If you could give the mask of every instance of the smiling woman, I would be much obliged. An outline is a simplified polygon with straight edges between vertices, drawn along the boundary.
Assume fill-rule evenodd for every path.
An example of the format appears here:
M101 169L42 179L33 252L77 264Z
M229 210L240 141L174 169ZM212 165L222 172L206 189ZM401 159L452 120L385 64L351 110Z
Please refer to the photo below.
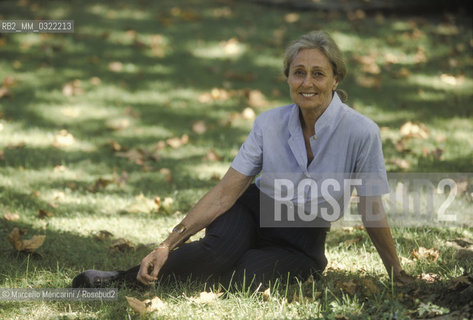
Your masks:
M304 279L311 275L320 276L327 264L325 253L325 237L332 220L326 218L329 207L334 211L343 207L345 199L350 199L353 186L344 186L336 200L314 190L321 183L324 189L324 179L333 182L339 173L349 177L365 174L370 179L359 179L356 188L360 199L358 208L366 228L388 271L396 280L405 281L409 279L401 269L382 204L381 195L389 192L381 145L379 130L374 122L345 105L336 90L338 85L345 78L346 70L340 50L327 33L319 31L305 35L291 45L286 52L284 67L293 104L270 110L257 117L252 130L223 178L196 204L163 242L143 259L140 265L123 272L85 271L74 279L73 286L101 286L113 281L124 281L147 284L164 279L184 280L190 277L206 280L213 279L225 285L232 281L240 286L250 283L255 284L272 282L279 277ZM281 181L286 183L287 189L285 217L299 215L295 222L280 219ZM206 227L205 237L195 242L183 243L191 236ZM310 192L299 186L305 184L311 179ZM310 222L306 217L315 217Z

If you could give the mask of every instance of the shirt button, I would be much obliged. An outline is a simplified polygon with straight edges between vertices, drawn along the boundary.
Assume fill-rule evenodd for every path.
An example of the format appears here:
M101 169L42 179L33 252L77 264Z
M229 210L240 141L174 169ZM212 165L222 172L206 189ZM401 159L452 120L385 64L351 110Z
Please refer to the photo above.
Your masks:
M316 140L319 138L315 135L310 138L315 141Z

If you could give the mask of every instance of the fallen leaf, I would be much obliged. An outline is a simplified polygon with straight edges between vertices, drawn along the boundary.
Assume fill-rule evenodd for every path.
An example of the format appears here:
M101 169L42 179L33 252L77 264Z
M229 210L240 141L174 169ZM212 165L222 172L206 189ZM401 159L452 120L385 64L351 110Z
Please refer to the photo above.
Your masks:
M105 230L101 230L96 234L95 234L94 238L99 241L103 241L112 237L114 235L110 232Z
M207 130L207 129L206 125L204 121L198 121L193 124L192 128L194 132L200 135L201 134L205 133Z
M271 292L270 288L266 288L268 289L264 290L263 294L262 292L264 300L267 301L271 298Z
M132 107L129 106L125 108L125 113L126 115L131 117L134 118L140 118L141 115L140 112L137 111L132 108Z
M362 280L362 284L365 289L371 294L378 294L380 293L380 289L376 286L372 280L366 278Z
M440 276L438 274L430 273L422 273L419 277L420 279L428 283L432 283L436 282L440 280Z
M106 122L106 127L110 130L118 131L123 130L129 128L131 123L129 119L127 118L119 118L117 119L111 119Z
M189 138L188 135L185 134L180 137L181 138L176 137L167 139L166 142L171 148L176 149L188 143L189 142Z
M356 291L357 284L355 280L351 280L349 281L337 281L335 285L336 285L336 287L342 290L351 295L354 295Z
M419 138L424 139L428 138L429 134L429 131L425 125L421 123L417 124L409 121L407 122L401 126L400 131L399 130L400 134L403 138Z
M226 71L224 75L225 79L229 80L233 80L245 82L249 82L253 81L257 79L257 74L254 72L243 73L239 73L234 71L229 70L227 71Z
M81 81L77 79L75 80L74 80L63 85L62 92L65 96L71 96L83 94L83 90L81 86Z
M441 78L441 81L447 84L454 86L463 84L465 80L465 78L463 75L456 77L452 75L444 74L442 74L440 78Z
M406 170L410 168L410 164L407 160L398 158L393 158L389 159L389 162L397 166L401 169Z
M268 104L268 100L267 102L266 98L262 92L258 90L250 90L248 94L248 103L250 107L257 108L266 107Z
M284 16L284 18L285 22L290 23L292 23L291 24L296 22L299 21L300 17L299 14L295 13L289 13Z
M11 97L11 93L9 89L4 87L0 87L0 99L4 97Z
M113 61L115 62L110 62L108 66L109 70L114 72L118 72L122 71L123 67L123 65L122 63L118 61Z
M91 78L89 79L91 80L89 80L92 85L96 85L96 86L101 84L101 79L95 76Z
M222 157L216 153L212 148L207 154L207 155L203 157L203 160L206 161L213 161L211 162L219 161L223 158Z
M49 218L53 216L53 214L43 209L39 209L38 212L38 216L40 219Z
M363 74L358 74L360 75L356 75L355 79L358 85L365 88L374 88L379 89L381 86L382 79L378 76L370 76Z
M171 197L165 197L164 201L161 202L161 207L167 214L171 214L172 213L172 209L174 201Z
M16 226L10 233L8 236L8 240L14 247L17 251L23 251L31 253L41 246L42 246L47 236L43 235L34 235L31 239L27 240L21 240L21 235L20 231Z
M350 234L352 234L354 230L354 228L352 227L342 227L342 231L347 232Z
M206 304L216 301L223 293L222 292L218 293L208 292L201 292L198 297L193 297L189 299L195 303Z
M134 202L125 208L124 211L130 213L150 213L156 210L156 204L154 200L155 199L150 199L146 197L142 194L135 196Z
M164 180L169 183L171 183L173 179L172 176L171 170L167 168L162 168L158 171L164 176Z
M435 262L439 257L439 251L432 248L431 249L427 249L423 247L419 247L419 248L414 249L411 254L411 257L416 259L419 260L423 259L428 260Z
M68 130L63 129L58 132L54 138L52 145L57 148L63 148L73 145L75 140L72 134L67 131Z
M15 213L6 213L3 215L3 219L7 221L15 221L20 219L20 218L19 214Z
M114 240L109 248L112 253L121 252L125 252L130 251L135 249L135 246L129 241L125 239L121 238Z
M406 153L411 151L410 148L409 148L404 144L404 140L403 139L396 141L394 144L396 150L401 153Z
M88 186L87 189L90 192L95 193L101 190L102 189L104 189L110 184L115 182L111 179L99 178L96 182L91 185Z
M143 315L147 313L150 313L162 310L166 308L166 303L156 296L155 297L151 299L147 299L143 301L138 300L137 298L125 296L126 299L131 308L136 312L137 312L141 315Z

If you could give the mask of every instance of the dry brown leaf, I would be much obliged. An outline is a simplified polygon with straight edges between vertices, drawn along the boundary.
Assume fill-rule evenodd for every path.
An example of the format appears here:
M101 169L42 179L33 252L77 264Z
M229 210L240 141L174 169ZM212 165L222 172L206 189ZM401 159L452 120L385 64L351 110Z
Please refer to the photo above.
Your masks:
M75 140L72 134L67 131L68 130L63 129L58 132L54 138L52 145L57 148L63 148L71 146L74 142Z
M130 213L150 213L154 211L156 211L156 204L154 200L155 199L150 199L146 197L142 194L141 194L137 196L135 196L134 202L125 208L124 211Z
M89 82L93 85L100 85L101 83L101 79L95 76L91 78L90 78Z
M120 144L118 142L114 141L110 141L109 144L113 152L118 152L122 150L122 148Z
M39 209L38 212L38 216L40 219L49 218L53 216L53 214L43 209Z
M356 281L355 280L352 280L348 281L337 281L335 285L336 285L336 287L350 294L350 295L354 295L356 291L357 285Z
M11 97L11 93L9 89L5 87L0 87L0 99L4 97Z
M118 131L126 129L130 127L131 123L129 119L127 118L120 118L116 119L111 119L107 120L106 125L106 127L110 130Z
M362 280L362 284L365 289L371 294L379 294L380 292L380 290L375 284L372 280L366 278Z
M397 166L401 169L406 170L410 168L410 164L407 160L398 158L393 158L389 160L389 162Z
M118 61L113 61L115 62L110 62L108 66L109 70L114 72L118 72L122 71L123 67L123 65L122 63Z
M95 234L94 238L99 241L103 241L112 237L114 235L110 232L105 230L101 230L96 234Z
M222 292L218 293L208 292L201 292L198 297L193 297L189 299L195 303L206 304L216 301L223 293Z
M381 87L382 79L378 76L369 76L362 74L358 74L355 79L358 85L365 88L374 88L378 89Z
M262 92L258 90L250 90L248 94L248 103L250 107L257 108L266 107L268 104L268 100L267 102L266 98Z
M176 149L188 143L189 142L189 138L187 134L185 134L180 137L181 138L176 137L167 139L166 142L171 148Z
M166 307L166 303L157 297L155 297L151 299L147 299L143 301L138 300L137 298L125 296L127 297L125 297L128 303L133 310L141 315L162 310Z
M83 90L81 86L81 81L77 79L75 80L74 80L65 84L62 89L62 93L66 96L71 96L83 94Z
M285 22L290 23L292 23L291 24L296 22L299 21L300 17L299 14L295 13L287 13L284 18Z
M112 253L121 252L125 252L130 251L135 249L135 246L129 241L125 239L121 238L119 238L112 242L111 246L109 248Z
M165 198L161 203L161 207L167 214L171 214L172 213L172 209L174 202L174 200L170 197L165 197Z
M192 128L194 132L200 135L201 134L205 133L207 130L207 129L206 125L204 121L198 121L193 124Z
M432 248L431 249L427 249L423 247L419 247L419 248L414 249L411 254L411 257L418 260L424 259L427 260L434 262L439 258L439 251Z
M169 183L171 183L173 179L172 176L171 170L167 168L162 168L158 171L164 176L164 180Z
M410 148L409 148L404 144L404 140L403 139L396 141L394 144L396 150L401 153L406 153L411 151Z
M224 77L228 80L235 80L245 82L250 82L256 80L257 76L256 72L240 73L229 70L225 72Z
M207 155L203 157L203 160L206 161L213 161L211 162L219 161L223 158L222 157L216 153L212 148L207 154Z
M34 235L31 239L27 240L21 240L22 235L17 227L15 227L10 233L8 236L9 241L14 247L17 251L23 251L31 253L41 246L42 246L47 236L43 235Z
M342 231L347 232L350 234L352 234L354 230L354 228L352 227L342 227Z
M409 121L407 122L401 126L400 131L399 130L400 134L403 138L418 138L425 139L429 137L429 131L425 125L421 123L417 124Z
M270 288L266 288L268 289L264 290L263 294L262 292L264 300L267 301L271 298L271 292Z
M430 273L422 273L419 277L420 279L428 283L432 283L436 282L440 280L440 276L438 274Z
M5 213L2 218L7 221L15 221L20 219L20 218L19 214L15 213L11 213L7 212L9 213Z
M101 190L102 189L104 189L110 184L115 182L111 179L99 178L96 182L88 186L87 189L90 192L95 193Z

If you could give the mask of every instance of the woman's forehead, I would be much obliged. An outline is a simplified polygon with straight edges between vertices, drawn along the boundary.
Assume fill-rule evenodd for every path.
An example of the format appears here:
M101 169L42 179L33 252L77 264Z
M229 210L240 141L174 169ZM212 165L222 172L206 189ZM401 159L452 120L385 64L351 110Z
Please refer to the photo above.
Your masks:
M330 61L322 51L318 49L303 49L297 53L294 59L291 64L292 67L301 66L309 67L313 67L330 68L331 66Z

